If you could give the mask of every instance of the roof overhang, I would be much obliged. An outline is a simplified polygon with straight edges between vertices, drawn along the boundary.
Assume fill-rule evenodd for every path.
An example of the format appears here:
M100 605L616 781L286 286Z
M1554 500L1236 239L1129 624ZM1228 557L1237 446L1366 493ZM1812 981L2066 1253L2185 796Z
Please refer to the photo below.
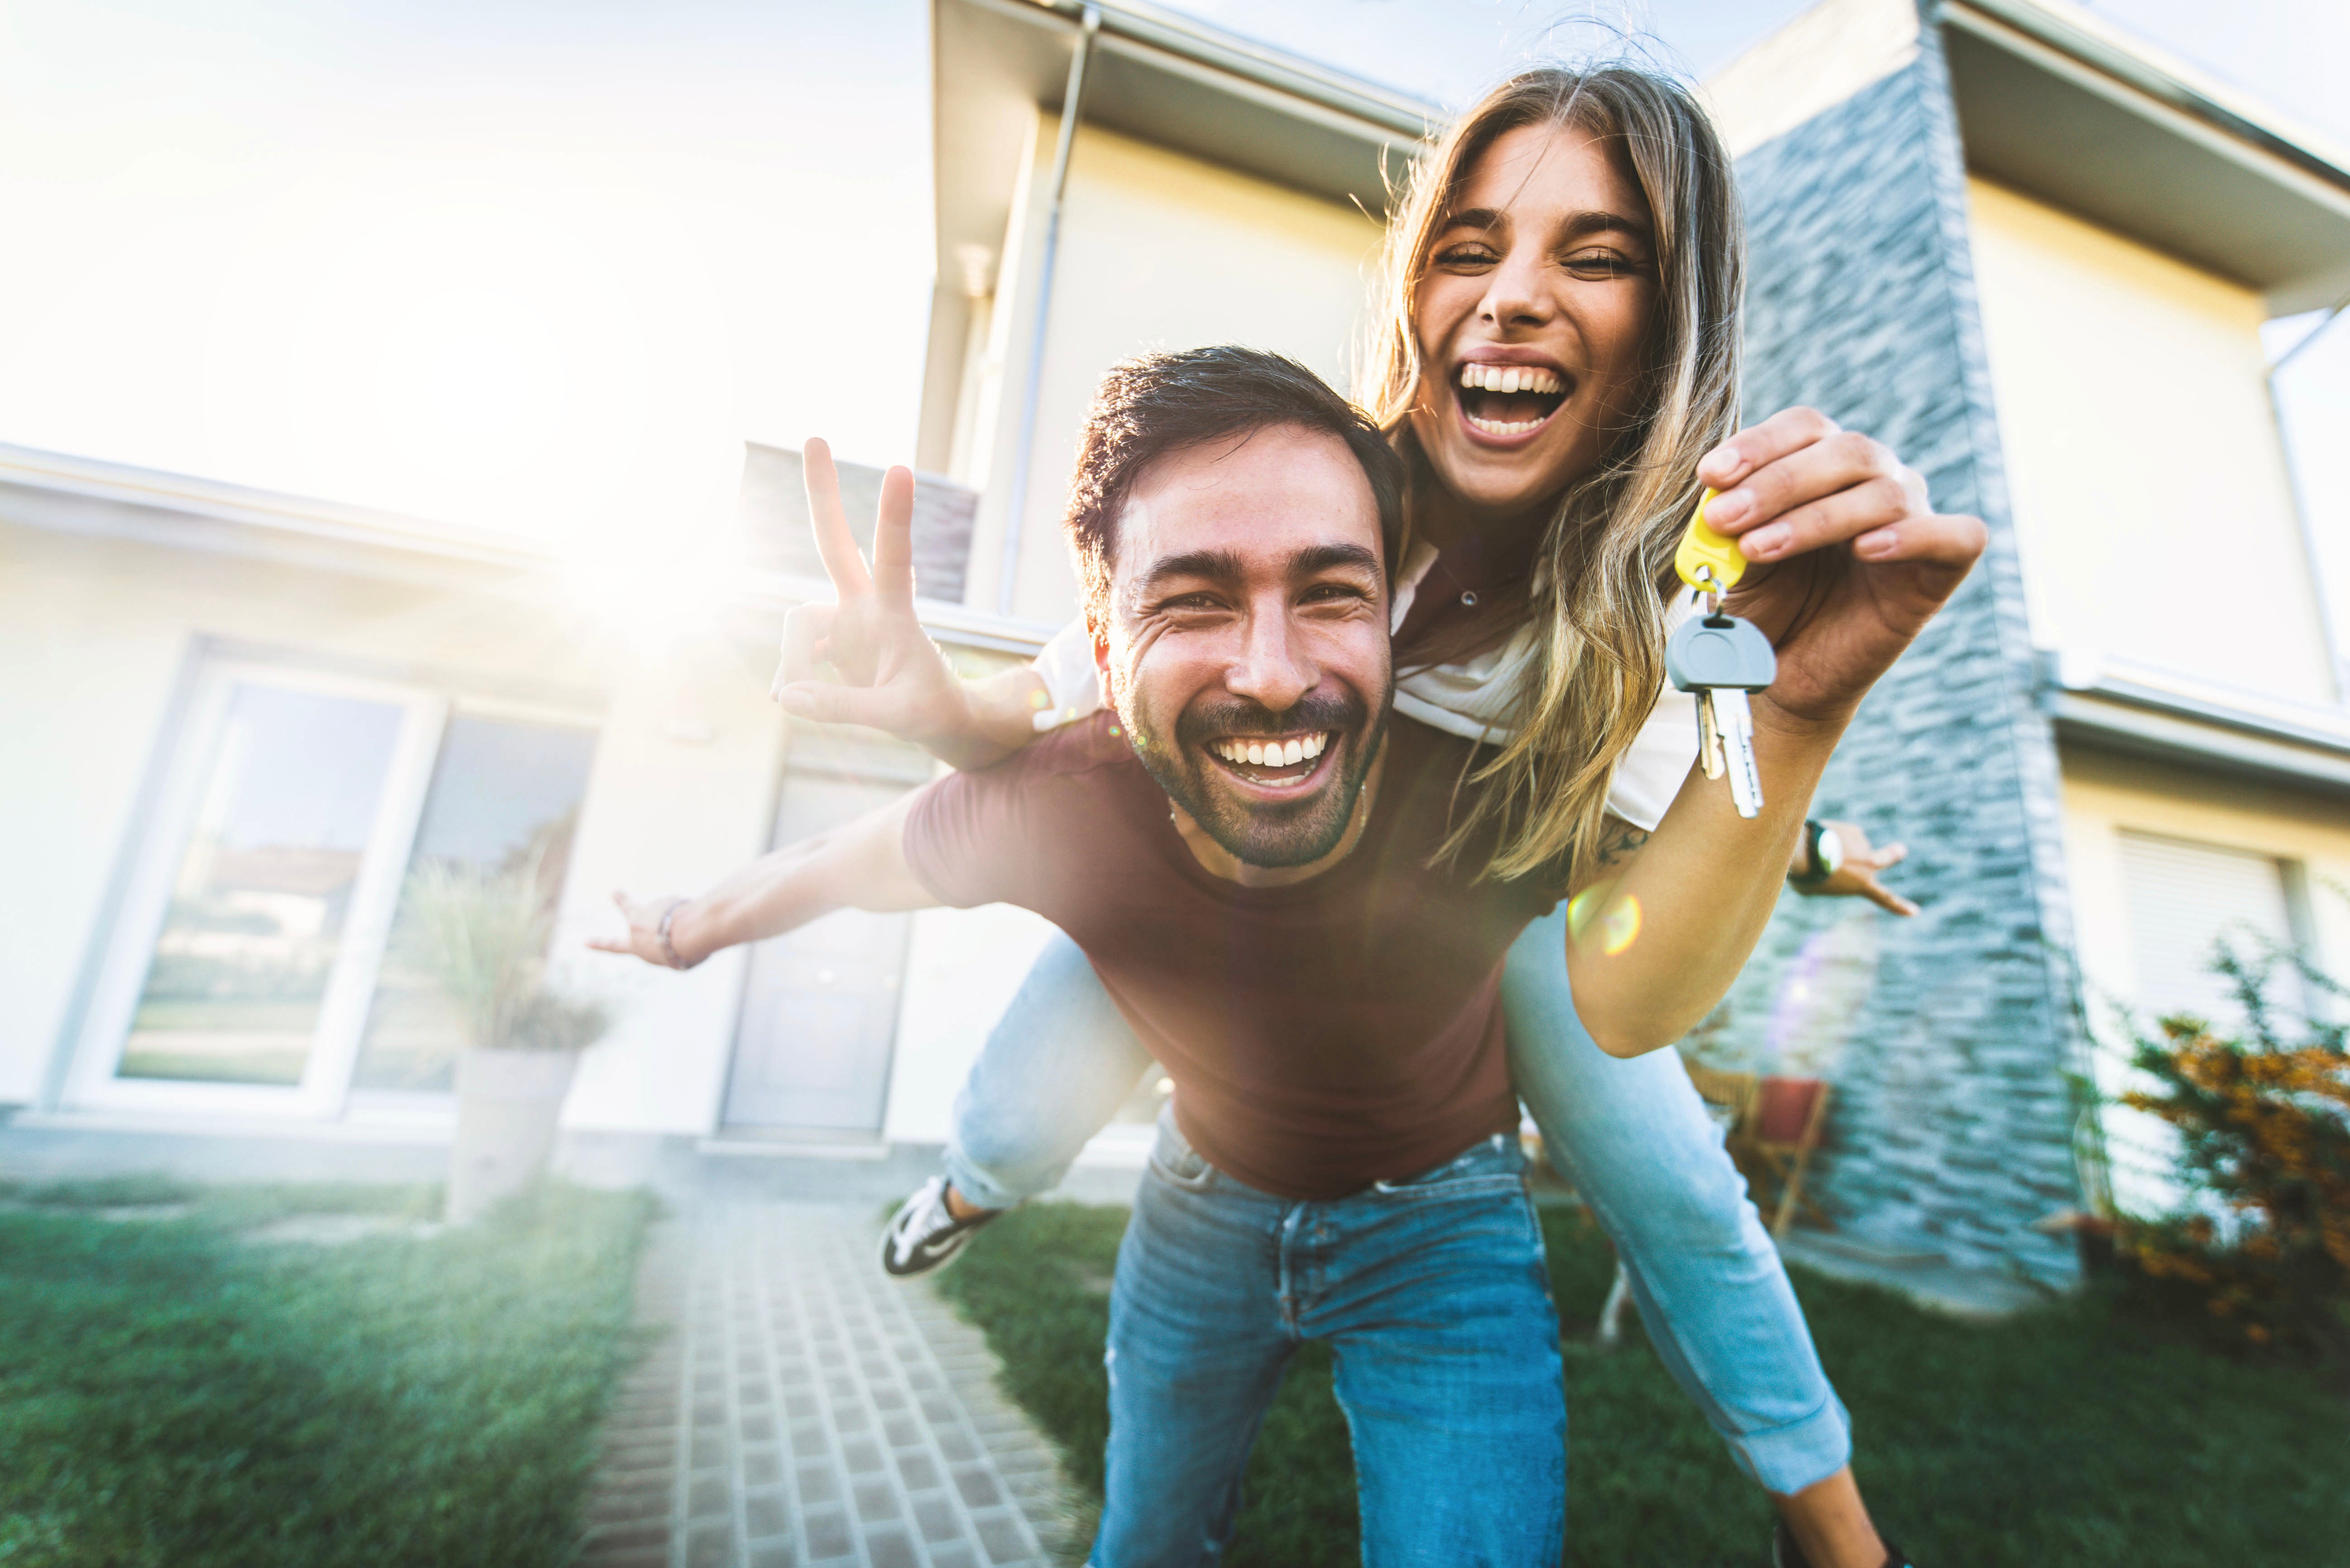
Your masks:
M2350 294L2350 159L2250 102L2072 7L2031 0L1950 0L1939 13L1970 168L2262 293L2276 315L2328 306Z
M2350 720L2340 709L2287 703L2255 694L2204 688L2171 672L2137 667L2126 661L2067 654L2043 655L2039 700L2062 739L2076 745L2286 786L2350 797Z
M385 580L438 591L494 596L528 603L561 599L567 593L570 572L565 556L530 539L457 527L419 518L97 460L0 444L0 524L247 559L307 570ZM712 583L712 624L749 628L764 639L794 605L831 600L834 590L824 579L774 570L736 569ZM917 597L917 610L925 628L942 643L1010 653L1032 655L1058 628L983 613L961 604Z
M1082 111L1086 122L1385 216L1388 177L1399 173L1423 136L1445 119L1437 106L1144 5L1104 5ZM1038 109L1058 113L1085 6L1077 0L933 0L935 196L940 279L958 279L969 267L973 245L992 255L1005 235L1031 118Z

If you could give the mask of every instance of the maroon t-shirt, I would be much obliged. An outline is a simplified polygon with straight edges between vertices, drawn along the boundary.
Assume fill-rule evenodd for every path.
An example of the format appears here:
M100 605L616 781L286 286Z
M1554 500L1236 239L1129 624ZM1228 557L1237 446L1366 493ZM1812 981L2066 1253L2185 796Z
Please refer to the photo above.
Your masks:
M1542 879L1472 881L1481 856L1435 867L1469 743L1406 720L1389 723L1385 770L1367 827L1351 855L1321 875L1284 888L1247 889L1201 868L1170 821L1170 804L1106 712L1055 732L993 767L940 779L919 795L903 836L910 866L931 893L956 908L1006 901L1045 915L1085 950L1114 1002L1175 1083L1174 1110L1182 1134L1205 1158L1241 1181L1285 1198L1327 1199L1425 1170L1518 1122L1497 1000L1502 960L1519 932L1555 903Z

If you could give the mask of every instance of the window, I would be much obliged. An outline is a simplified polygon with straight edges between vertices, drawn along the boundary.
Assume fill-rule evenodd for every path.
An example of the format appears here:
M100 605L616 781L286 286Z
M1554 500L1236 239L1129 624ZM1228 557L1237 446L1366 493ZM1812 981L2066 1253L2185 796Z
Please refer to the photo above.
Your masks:
M2270 945L2293 946L2298 938L2293 891L2297 867L2257 853L2125 830L2119 846L2134 978L2131 994L2115 999L2135 1014L2137 1027L2151 1031L2158 1018L2183 1012L2200 1016L2223 1032L2240 1025L2244 1016L2229 981L2212 968L2222 941L2247 959L2257 959ZM2101 1116L2115 1200L2126 1211L2144 1214L2171 1212L2188 1199L2175 1179L2179 1144L2174 1128L2147 1113L2108 1103ZM2108 1039L2096 1064L2101 1086L2109 1100L2128 1088L2147 1086L2130 1063L2126 1039ZM2298 987L2281 1000L2298 1007L2305 1002Z
M481 708L408 687L225 660L204 670L120 915L67 1088L71 1103L171 1110L248 1109L332 1116L352 1088L446 1091L458 1041L436 994L400 960L399 892L409 870L432 859L498 868L534 866L550 900L559 890L595 742L593 728L563 716Z
M2126 1000L2149 1019L2178 1012L2195 1013L2225 1029L2243 1017L2228 980L2214 971L2213 962L2223 940L2247 959L2258 957L2269 944L2290 948L2296 940L2284 862L2255 853L2126 831L2121 836L2121 860L2129 911L2136 994Z
M432 863L534 877L550 909L564 883L579 802L585 791L596 736L589 730L458 713L448 723L410 859L409 871ZM436 989L406 961L409 909L404 898L395 917L352 1083L354 1090L445 1092L452 1087L455 1059L463 1043L453 1012Z
M239 681L232 690L195 823L188 836L116 1074L121 1077L295 1085L307 1066L403 719L400 706Z

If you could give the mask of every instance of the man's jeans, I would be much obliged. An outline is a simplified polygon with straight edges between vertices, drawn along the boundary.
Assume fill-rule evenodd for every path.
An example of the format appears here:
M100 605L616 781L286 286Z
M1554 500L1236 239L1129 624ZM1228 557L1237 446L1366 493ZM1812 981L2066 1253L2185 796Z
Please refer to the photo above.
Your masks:
M1779 1256L1686 1073L1669 1051L1622 1061L1601 1053L1576 1019L1564 964L1565 910L1533 924L1511 950L1502 984L1514 1081L1544 1134L1547 1156L1589 1204L1617 1245L1650 1339L1669 1370L1728 1444L1737 1463L1771 1492L1792 1493L1836 1472L1851 1457L1848 1418L1825 1377ZM990 1037L959 1098L946 1168L961 1194L986 1207L1007 1207L1053 1188L1087 1140L1107 1122L1150 1062L1076 946L1055 934Z
M1165 1117L1121 1247L1113 1287L1107 1355L1110 1414L1104 1511L1091 1561L1096 1568L1188 1568L1217 1562L1235 1523L1245 1458L1290 1355L1306 1340L1326 1341L1335 1355L1336 1392L1352 1433L1367 1567L1555 1568L1564 1549L1565 1413L1557 1337L1540 1238L1513 1137L1488 1139L1424 1175L1325 1202L1284 1199L1241 1184L1206 1163Z

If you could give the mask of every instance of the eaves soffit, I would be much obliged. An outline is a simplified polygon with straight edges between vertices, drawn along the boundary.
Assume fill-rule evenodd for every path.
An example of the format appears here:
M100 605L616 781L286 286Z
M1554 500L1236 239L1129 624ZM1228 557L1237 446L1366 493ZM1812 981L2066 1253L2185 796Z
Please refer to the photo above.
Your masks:
M1957 0L1939 10L1953 92L1970 169L2219 275L2263 292L2277 314L2333 305L2350 288L2350 172L2339 153L2068 7L2028 0Z
M0 524L229 557L536 606L568 603L571 597L563 556L531 541L368 509L0 443ZM831 598L831 586L818 579L743 568L712 584L712 620L770 639L794 605ZM959 604L920 598L917 609L926 628L941 642L1030 655L1058 628L991 615Z
M1384 216L1388 178L1399 175L1426 130L1443 123L1440 109L1152 8L1106 5L1083 107L1086 122ZM1080 6L1046 0L933 0L933 119L937 238L941 278L957 276L962 246L1000 247L1007 227L1034 113L1060 111Z
M2221 688L2172 672L2115 659L2043 652L2038 682L2040 705L2066 740L2102 750L2336 793L2350 793L2350 711L2280 700Z

